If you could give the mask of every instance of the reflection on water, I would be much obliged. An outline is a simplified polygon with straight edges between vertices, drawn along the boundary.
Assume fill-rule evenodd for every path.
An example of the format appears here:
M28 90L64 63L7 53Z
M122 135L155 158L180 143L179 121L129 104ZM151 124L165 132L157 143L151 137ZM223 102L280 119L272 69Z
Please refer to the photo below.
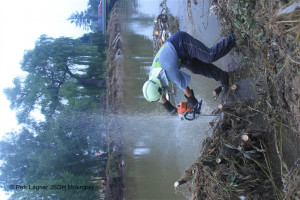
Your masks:
M124 19L123 34L124 42L124 64L123 71L124 77L124 97L122 107L122 115L114 116L115 121L121 124L124 135L125 187L125 198L132 200L152 200L185 199L179 195L176 196L173 185L176 180L180 178L186 168L198 157L202 141L210 132L210 128L208 124L209 120L200 119L193 121L181 121L179 117L170 117L159 103L150 103L145 100L142 93L142 87L144 83L148 78L148 74L151 68L153 53L152 41L148 39L152 37L152 28L154 17L159 14L159 5L162 0L143 0L135 1L127 0L123 6L125 14ZM190 85L194 90L198 100L203 99L204 113L208 114L218 105L212 100L211 91L218 85L215 81L202 77L193 75L191 84ZM193 36L193 30L198 33L197 20L194 20L194 26L188 25L187 7L185 0L171 0L167 2L174 14L179 17L182 29L190 32ZM214 16L210 16L204 19L212 20L206 30L202 30L203 34L212 34L204 32L208 30L215 34L219 34L219 26ZM204 10L198 5L193 5L191 10L197 10L192 14L192 18L199 19L204 11L210 8L208 3ZM208 45L214 44L216 40L220 38L219 35L217 37L203 41ZM176 97L176 101L180 101L185 100L183 93L179 91ZM225 60L219 62L218 67L227 68Z
M174 193L173 184L182 174L187 167L194 161L198 154L201 142L205 134L192 129L200 129L205 132L210 129L207 125L208 121L204 123L195 122L187 123L180 121L179 117L174 117L158 116L153 114L145 115L135 116L123 116L118 120L123 124L124 138L125 138L124 145L125 175L125 193L126 199L183 199Z
M147 148L143 147L145 148L140 147L139 148L135 148L133 151L133 154L136 156L149 154L150 152L150 148Z

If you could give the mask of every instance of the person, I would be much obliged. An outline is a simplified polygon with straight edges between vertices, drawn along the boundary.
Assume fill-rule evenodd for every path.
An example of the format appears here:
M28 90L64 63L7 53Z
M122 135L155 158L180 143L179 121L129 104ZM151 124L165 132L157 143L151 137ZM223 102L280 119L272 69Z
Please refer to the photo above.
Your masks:
M222 90L227 90L229 83L229 74L211 63L216 61L227 54L235 45L237 37L234 33L229 34L215 45L213 47L209 48L200 41L183 31L178 31L169 38L159 50L154 58L149 76L149 80L146 81L143 86L143 94L146 100L150 102L161 102L164 108L172 115L177 114L177 110L167 99L164 93L170 82L172 82L183 91L185 96L190 104L195 107L199 101L195 98L193 90L188 87L191 78L189 75L180 70L181 68L185 68L195 74L199 74L209 78L212 78L220 82L222 86Z

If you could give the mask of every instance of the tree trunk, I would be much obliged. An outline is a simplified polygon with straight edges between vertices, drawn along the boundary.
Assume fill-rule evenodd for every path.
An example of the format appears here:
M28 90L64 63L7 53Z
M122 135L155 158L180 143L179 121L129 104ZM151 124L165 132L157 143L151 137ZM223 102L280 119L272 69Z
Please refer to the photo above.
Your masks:
M106 88L106 82L104 80L94 79L84 79L80 78L82 79L77 79L77 83L84 86L95 86L101 88Z
M106 82L105 80L95 79L90 79L82 78L77 75L73 74L70 70L68 66L65 66L65 69L66 73L70 75L71 77L76 79L77 80L77 84L85 86L95 86L101 88L106 88Z

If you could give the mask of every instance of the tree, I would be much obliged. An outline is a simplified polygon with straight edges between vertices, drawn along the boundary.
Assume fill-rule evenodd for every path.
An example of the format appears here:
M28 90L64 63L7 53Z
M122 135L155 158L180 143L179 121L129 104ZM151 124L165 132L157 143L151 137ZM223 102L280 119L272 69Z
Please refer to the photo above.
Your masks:
M18 184L22 183L27 173L27 169L30 164L34 164L34 158L38 152L36 150L38 146L38 142L34 138L33 134L26 129L24 129L18 134L14 133L10 133L5 136L9 138L4 141L0 141L0 157L3 162L0 167L1 171L0 180L0 184L3 188L9 184Z
M97 16L94 16L90 15L90 13L86 11L84 11L78 12L78 11L74 13L67 19L72 23L75 23L76 26L84 28L82 29L85 30L89 30L91 26L92 22L97 20Z
M71 15L68 19L71 23L75 23L76 26L81 27L85 30L93 29L93 23L94 25L97 21L98 17L97 13L98 9L99 0L89 0L88 4L88 8L86 10L79 12L77 11Z
M14 87L3 90L11 103L11 108L16 109L19 123L24 123L24 128L17 133L13 132L6 135L5 139L0 142L0 158L2 162L0 166L0 186L6 190L9 184L29 185L51 185L55 184L66 185L90 185L91 168L104 166L98 160L94 159L94 152L104 147L101 142L104 128L101 122L100 109L100 98L105 88L105 68L103 64L106 58L105 45L105 36L100 32L86 34L77 39L62 37L56 39L43 35L37 40L34 49L25 51L21 65L21 69L28 73L26 77L13 79ZM96 199L95 191L69 190L38 190L16 190L10 199ZM40 110L45 117L44 121L40 122L32 118L31 113L36 109ZM94 3L98 0L90 0L89 3ZM85 15L94 15L89 12Z
M68 171L64 171L55 178L49 179L41 179L36 182L31 184L31 187L36 186L49 186L45 189L41 189L37 190L32 189L30 190L19 190L14 193L9 199L22 199L26 200L37 199L42 199L65 200L71 199L76 200L83 200L81 199L92 200L97 199L97 194L99 187L89 181L89 176L76 175ZM76 188L76 186L85 186L81 188ZM52 185L53 189L50 189Z
M77 85L77 87L92 88L105 88L105 81L103 75L105 67L101 66L104 60L103 52L98 52L98 47L91 43L85 43L78 39L74 39L63 37L55 39L42 35L36 43L34 49L25 52L21 66L22 70L28 73L25 79L17 78L14 81L14 87L5 89L4 91L11 104L11 108L19 110L17 115L19 123L26 123L32 110L39 108L46 118L52 117L61 110L63 98L60 91L62 86L67 83L73 83Z
M0 177L0 185L4 187L10 184L28 185L36 183L40 180L56 179L62 173L66 170L73 174L81 176L89 176L91 172L87 169L94 166L99 166L99 161L92 159L93 152L94 148L98 148L102 137L100 114L96 108L92 109L88 108L91 102L83 102L85 99L78 99L77 101L65 107L56 119L49 120L37 126L33 126L39 130L30 130L24 129L18 134L13 133L9 134L5 140L0 142L0 159L4 161L0 167L1 172ZM33 133L38 131L38 135Z

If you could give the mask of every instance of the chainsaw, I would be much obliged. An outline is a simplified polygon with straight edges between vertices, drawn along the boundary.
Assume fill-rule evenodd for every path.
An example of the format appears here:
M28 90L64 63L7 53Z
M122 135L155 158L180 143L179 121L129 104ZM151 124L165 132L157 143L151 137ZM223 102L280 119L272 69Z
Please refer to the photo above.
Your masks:
M218 117L218 115L205 115L201 114L202 100L201 101L196 104L198 105L193 106L189 104L191 103L185 102L180 102L177 107L177 111L182 120L187 119L185 120L191 121L199 117L209 119L217 119Z

